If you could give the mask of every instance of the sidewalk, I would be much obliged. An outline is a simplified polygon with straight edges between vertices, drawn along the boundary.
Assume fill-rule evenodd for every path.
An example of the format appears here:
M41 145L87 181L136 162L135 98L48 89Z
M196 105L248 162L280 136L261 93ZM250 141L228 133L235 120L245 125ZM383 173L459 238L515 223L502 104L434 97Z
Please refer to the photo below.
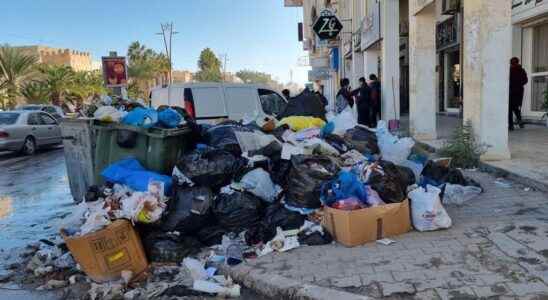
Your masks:
M542 192L529 191L524 187L514 183L509 189L494 184L495 177L485 173L473 172L467 174L480 182L485 189L485 193L461 207L447 207L448 211L453 220L453 227L449 230L425 233L413 232L394 238L397 242L389 247L373 243L359 247L347 248L338 244L310 247L302 247L287 253L268 255L252 261L231 270L233 274L249 286L258 288L270 296L286 298L295 296L296 288L313 290L313 286L319 286L317 295L307 297L317 299L350 298L350 294L335 295L330 293L341 291L372 298L407 299L475 299L491 297L506 296L510 299L544 299L536 296L548 297L548 209L546 196ZM286 292L276 288L276 281L286 285Z

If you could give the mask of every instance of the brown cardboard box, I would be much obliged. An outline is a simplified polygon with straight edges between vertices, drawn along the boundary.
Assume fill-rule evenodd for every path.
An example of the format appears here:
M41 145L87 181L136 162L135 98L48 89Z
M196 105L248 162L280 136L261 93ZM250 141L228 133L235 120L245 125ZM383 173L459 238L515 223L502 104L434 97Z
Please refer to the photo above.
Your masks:
M390 204L374 207L351 211L340 210L329 207L324 207L324 214L322 224L331 234L335 240L346 246L356 246L380 239L405 233L411 230L409 200L400 203Z
M137 276L148 268L148 264L140 238L130 222L126 220L116 220L104 229L78 237L68 237L61 229L61 234L76 262L80 265L82 269L93 281L102 282L119 279L123 270L128 270L133 272L134 276Z

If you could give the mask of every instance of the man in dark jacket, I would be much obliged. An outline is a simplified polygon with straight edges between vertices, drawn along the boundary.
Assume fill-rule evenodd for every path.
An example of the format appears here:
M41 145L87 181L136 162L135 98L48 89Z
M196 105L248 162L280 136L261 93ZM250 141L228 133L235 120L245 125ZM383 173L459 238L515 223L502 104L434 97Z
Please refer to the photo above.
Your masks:
M514 130L514 125L513 114L515 114L519 125L522 129L524 127L521 116L521 109L523 100L524 92L524 85L528 84L528 79L526 71L522 67L519 63L519 59L517 57L513 57L510 62L510 73L509 96L509 105L508 122L509 130Z
M350 88L350 82L348 78L343 78L340 83L341 87L338 92L336 96L335 105L335 111L337 114L341 113L344 109L348 107L348 106L353 107L354 102L351 95L349 90Z
M352 92L352 95L357 97L358 123L369 127L373 127L371 120L372 109L370 96L371 92L369 86L368 86L364 77L359 78L360 87Z
M375 74L370 74L369 78L370 82L369 81L371 104L371 123L373 127L377 127L377 120L381 118L381 86L380 82Z

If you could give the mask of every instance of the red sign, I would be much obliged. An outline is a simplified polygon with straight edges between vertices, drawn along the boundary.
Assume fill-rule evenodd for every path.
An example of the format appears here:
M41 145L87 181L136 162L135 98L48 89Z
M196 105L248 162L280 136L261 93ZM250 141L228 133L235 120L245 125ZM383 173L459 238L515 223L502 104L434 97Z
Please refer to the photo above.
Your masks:
M106 87L123 87L127 86L127 68L126 61L125 57L103 57L102 60L103 72L104 80Z

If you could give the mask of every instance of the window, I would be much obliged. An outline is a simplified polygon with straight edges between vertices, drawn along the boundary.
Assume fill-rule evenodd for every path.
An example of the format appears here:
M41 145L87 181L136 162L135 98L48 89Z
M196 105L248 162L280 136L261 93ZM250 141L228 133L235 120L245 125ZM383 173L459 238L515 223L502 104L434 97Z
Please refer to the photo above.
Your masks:
M39 125L41 124L41 120L39 114L37 113L33 113L28 115L27 124L30 125Z
M279 95L275 92L269 90L263 89L259 89L259 96L263 110L266 114L276 116L284 110L286 105L286 101Z
M548 91L548 23L537 26L533 28L533 44L532 67L532 74L530 75L531 89L531 111L542 111L542 106L544 99L544 93Z
M48 115L42 113L40 116L42 123L40 124L47 125L55 125L58 123L53 118Z
M54 107L46 106L48 107L44 107L43 110L44 111L50 114L56 114L57 112L55 108Z
M0 113L0 125L11 125L15 124L19 116L19 114L17 113Z

